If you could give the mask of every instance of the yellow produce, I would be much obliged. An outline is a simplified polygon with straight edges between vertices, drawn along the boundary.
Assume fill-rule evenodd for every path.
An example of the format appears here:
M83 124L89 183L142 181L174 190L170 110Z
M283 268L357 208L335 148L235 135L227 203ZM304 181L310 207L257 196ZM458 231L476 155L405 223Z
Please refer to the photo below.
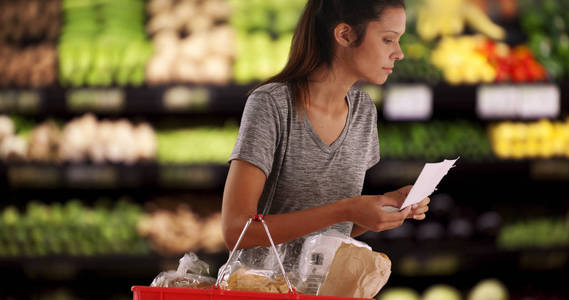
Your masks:
M470 84L475 84L481 82L489 83L495 80L497 74L495 68L490 64L485 56L477 49L484 43L485 39L483 36L477 35L475 36L447 37L443 38L437 47L433 52L431 58L431 63L441 69L446 80L451 84L459 84L463 83Z
M569 157L569 118L564 122L553 122L546 120L530 123L522 123L504 122L491 126L489 130L489 135L495 155L500 158L507 159L540 158L563 157Z
M417 30L420 36L425 40L430 41L440 35L444 36L461 34L466 23L479 32L493 39L499 40L503 40L506 34L504 29L492 22L489 18L479 7L467 0L423 0L423 4L419 10L417 18Z

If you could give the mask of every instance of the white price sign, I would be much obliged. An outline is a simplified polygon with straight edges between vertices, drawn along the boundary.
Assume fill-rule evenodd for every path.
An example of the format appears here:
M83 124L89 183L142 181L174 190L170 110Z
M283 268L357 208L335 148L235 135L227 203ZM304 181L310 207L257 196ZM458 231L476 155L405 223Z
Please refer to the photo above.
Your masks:
M15 112L13 111L26 112L34 112L39 110L41 103L41 98L39 92L30 90L4 91L0 92L0 111Z
M560 113L560 92L558 87L554 85L506 85L502 86L480 86L477 95L477 114L482 119L494 119L517 118L525 119L548 118L556 118Z
M423 121L431 118L433 110L433 101L432 90L426 85L397 85L389 88L387 92L385 103L383 109L384 117L389 120L412 120Z
M121 89L77 89L69 91L66 98L68 108L72 111L85 111L108 112L119 112L124 108L126 101L125 92Z
M203 87L191 88L183 86L179 86L168 89L163 96L163 104L165 109L169 111L200 111L205 109L209 105L210 99L210 93L208 89Z

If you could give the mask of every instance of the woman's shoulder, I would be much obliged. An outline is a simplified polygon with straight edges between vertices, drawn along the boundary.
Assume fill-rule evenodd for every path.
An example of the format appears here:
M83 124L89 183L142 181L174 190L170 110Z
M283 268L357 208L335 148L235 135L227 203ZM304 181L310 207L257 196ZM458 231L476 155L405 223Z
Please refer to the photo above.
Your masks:
M269 83L260 86L254 89L250 94L247 102L253 102L252 105L259 106L270 106L276 109L282 113L286 113L288 109L290 96L289 90L287 85L283 83Z
M278 82L274 82L276 83L270 83L262 85L254 89L251 93L251 95L258 95L267 94L276 100L285 99L285 100L288 98L289 94L289 90L287 84Z
M358 85L353 85L348 92L349 96L352 100L359 108L375 110L376 109L375 104L369 95Z

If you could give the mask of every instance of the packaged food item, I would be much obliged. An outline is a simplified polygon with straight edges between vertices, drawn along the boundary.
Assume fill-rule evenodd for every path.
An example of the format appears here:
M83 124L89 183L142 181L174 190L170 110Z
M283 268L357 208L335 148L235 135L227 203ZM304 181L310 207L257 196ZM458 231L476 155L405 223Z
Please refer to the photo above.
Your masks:
M373 298L381 289L386 284L391 272L391 262L386 254L372 251L363 247L354 246L354 244L342 243L336 252L325 280L319 290L317 295L359 298Z
M300 280L299 291L305 294L309 294L316 295L328 273L333 260L339 247L342 243L346 243L361 247L371 251L371 248L366 244L349 237L336 230L330 230L323 233L320 233L307 238L303 245L299 261L298 271Z
M210 288L215 284L216 280L209 276L209 266L204 262L199 259L195 253L190 252L185 254L180 260L179 266L176 271L170 271L162 272L155 278L151 284L152 287L190 288L205 289Z
M230 290L235 290L259 292L272 293L287 293L289 290L285 280L283 276L273 277L274 273L269 271L253 270L243 268L239 269L230 276L225 285L222 284L222 288Z

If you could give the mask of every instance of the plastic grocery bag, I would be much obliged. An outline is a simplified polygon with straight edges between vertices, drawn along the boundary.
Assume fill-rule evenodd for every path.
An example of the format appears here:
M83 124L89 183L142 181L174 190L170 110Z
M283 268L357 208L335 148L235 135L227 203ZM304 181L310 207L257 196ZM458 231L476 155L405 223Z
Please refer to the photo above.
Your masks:
M205 289L210 288L215 284L216 280L212 277L203 274L209 274L209 268L208 264L200 260L195 253L189 252L184 255L180 260L179 265L176 271L170 271L162 272L155 278L151 284L151 287L191 288L196 288Z
M299 261L298 273L301 282L298 285L299 291L305 294L311 294L316 295L327 276L331 265L338 249L342 243L351 244L371 251L371 247L364 243L356 240L336 230L331 230L308 237L303 244L302 250Z

